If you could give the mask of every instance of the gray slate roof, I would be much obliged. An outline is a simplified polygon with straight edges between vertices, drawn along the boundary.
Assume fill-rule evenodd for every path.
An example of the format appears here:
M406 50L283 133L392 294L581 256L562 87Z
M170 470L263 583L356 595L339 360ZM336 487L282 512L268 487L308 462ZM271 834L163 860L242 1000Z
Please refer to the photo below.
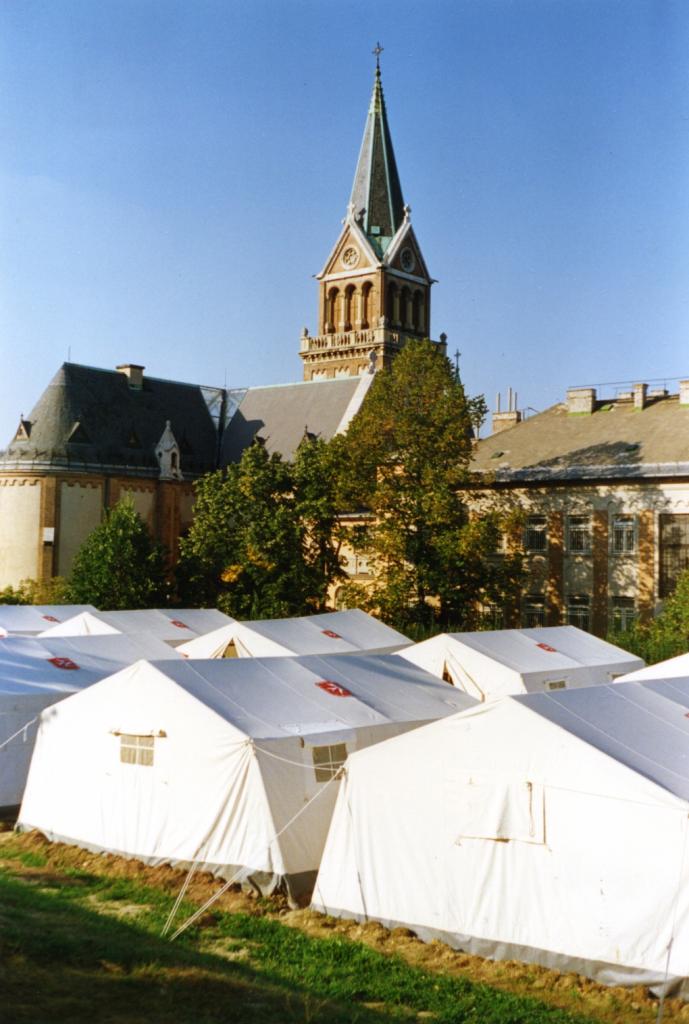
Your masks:
M180 449L182 474L188 479L238 460L246 447L258 436L269 450L291 460L305 433L327 440L346 425L359 407L372 377L354 377L226 391L225 429L219 444L216 416L211 415L207 401L213 401L215 413L224 391L144 376L142 390L131 389L124 373L67 363L63 365L27 417L23 417L19 434L0 455L0 469L47 469L79 472L124 471L129 475L155 477L160 473L155 451L168 419Z
M238 395L239 401L235 412L224 431L221 452L222 465L238 461L245 448L258 436L264 441L269 453L277 452L285 458L292 458L306 432L327 441L338 431L362 381L359 377L343 378L252 388Z
M143 389L137 391L129 387L127 377L121 372L64 363L30 413L23 421L29 437L14 439L0 458L0 468L36 468L47 465L80 471L112 467L125 468L134 475L157 476L159 472L155 449L168 419L180 448L182 473L193 476L215 468L217 453L217 432L200 387L190 384L144 377Z
M677 394L650 400L645 409L635 410L631 401L599 402L591 415L569 414L565 403L555 405L519 424L480 441L474 456L472 468L481 473L490 474L496 482L517 482L569 480L623 479L674 476L689 476L689 406L680 406Z

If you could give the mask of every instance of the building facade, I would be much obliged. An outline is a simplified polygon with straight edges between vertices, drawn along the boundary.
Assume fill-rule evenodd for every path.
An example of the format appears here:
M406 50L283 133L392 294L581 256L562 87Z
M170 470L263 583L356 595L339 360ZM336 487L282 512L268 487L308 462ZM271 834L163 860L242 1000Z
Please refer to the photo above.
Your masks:
M506 625L553 625L569 623L602 636L653 617L675 586L680 572L689 566L689 457L685 441L689 427L689 381L680 381L677 393L640 383L604 398L593 388L570 388L565 401L524 421L514 409L494 415L492 436L478 442L474 462L478 484L469 497L477 507L486 502L511 502L523 509L524 525L521 536L503 539L505 544L523 549L527 576L519 608L505 609Z

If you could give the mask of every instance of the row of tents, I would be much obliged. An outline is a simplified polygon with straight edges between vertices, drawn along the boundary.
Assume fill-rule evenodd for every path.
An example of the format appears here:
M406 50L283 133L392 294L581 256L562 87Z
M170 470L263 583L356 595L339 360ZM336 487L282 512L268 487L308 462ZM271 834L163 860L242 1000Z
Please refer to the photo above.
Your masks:
M688 849L685 840L689 816L689 674L685 658L646 670L640 660L571 627L447 635L416 645L377 632L378 623L358 611L260 625L228 622L177 646L153 636L159 650L113 670L113 645L136 634L0 640L0 680L9 644L73 644L50 657L71 659L77 669L50 667L70 680L88 668L84 644L110 644L110 670L49 704L38 718L36 743L19 817L20 829L38 829L52 839L141 859L149 864L197 865L224 878L241 878L269 893L281 884L294 902L313 894L313 906L330 914L410 927L421 936L496 958L519 958L586 974L612 984L640 983L684 991L689 943ZM317 649L287 656L271 644L293 648L311 642ZM211 655L193 656L204 638ZM0 746L0 764L14 745Z

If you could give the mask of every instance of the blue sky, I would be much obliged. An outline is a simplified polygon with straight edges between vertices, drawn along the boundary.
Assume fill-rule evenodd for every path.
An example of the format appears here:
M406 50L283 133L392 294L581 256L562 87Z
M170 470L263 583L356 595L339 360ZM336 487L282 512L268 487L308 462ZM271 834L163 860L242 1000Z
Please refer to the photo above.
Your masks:
M0 6L0 250L0 445L5 444L64 359L108 368L127 361L144 363L151 374L232 387L301 379L298 340L302 325L316 331L317 290L314 280L338 234L347 203L373 79L372 46L381 39L384 90L403 191L435 284L432 309L433 336L447 332L451 352L458 346L467 389L485 394L492 409L497 390L517 389L520 405L541 409L562 398L567 385L689 376L689 5L683 0L463 0L311 2L295 0L8 0Z

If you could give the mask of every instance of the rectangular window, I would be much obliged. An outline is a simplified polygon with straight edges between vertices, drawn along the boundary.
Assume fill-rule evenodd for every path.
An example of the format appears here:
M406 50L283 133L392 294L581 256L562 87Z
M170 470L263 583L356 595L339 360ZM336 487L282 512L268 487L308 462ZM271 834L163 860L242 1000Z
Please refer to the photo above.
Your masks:
M670 595L674 590L681 572L689 567L689 514L661 514L659 518L660 546L660 564L659 595L661 599Z
M145 766L153 766L154 760L154 737L128 734L120 734L120 762L127 764L131 764Z
M545 686L546 690L557 690L566 688L566 680L552 680L550 681L546 681Z
M573 595L568 598L567 605L567 624L575 626L586 631L590 631L590 598L586 595Z
M635 605L634 598L630 597L611 597L610 627L614 632L622 632L630 628L636 620L637 616Z
M634 553L636 549L636 539L635 520L634 516L625 515L613 516L611 531L611 549L614 554L625 554Z
M356 555L355 568L355 575L370 575L371 570L369 564L368 556L364 555Z
M529 628L545 626L546 622L545 607L545 599L542 595L534 594L524 596L522 604L522 627Z
M545 516L531 516L527 518L524 534L524 547L527 552L541 552L547 550L547 521Z
M326 782L334 777L347 758L347 750L345 743L312 747L312 753L316 782Z
M590 553L591 549L591 516L569 516L567 520L568 536L568 551L575 553Z
M499 606L487 603L483 603L479 607L480 622L483 629L500 629L504 628L504 611Z

